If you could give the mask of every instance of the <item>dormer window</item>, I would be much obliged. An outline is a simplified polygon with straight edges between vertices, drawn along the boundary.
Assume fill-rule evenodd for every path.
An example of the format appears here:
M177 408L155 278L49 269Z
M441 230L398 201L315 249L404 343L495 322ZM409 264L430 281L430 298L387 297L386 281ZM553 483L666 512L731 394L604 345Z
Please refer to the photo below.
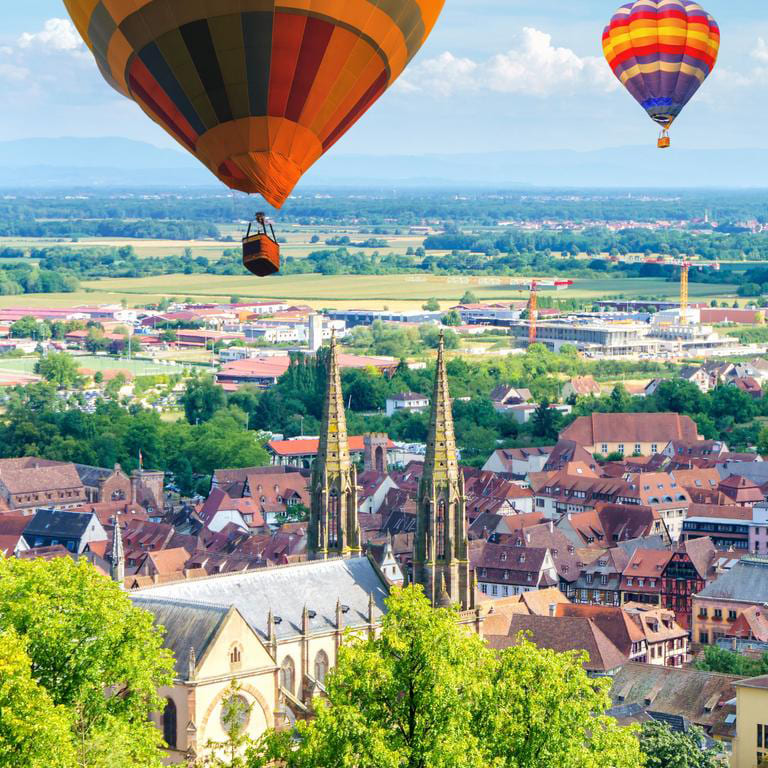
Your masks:
M501 553L501 557L500 558L502 562L506 562L507 558L507 553L506 551Z

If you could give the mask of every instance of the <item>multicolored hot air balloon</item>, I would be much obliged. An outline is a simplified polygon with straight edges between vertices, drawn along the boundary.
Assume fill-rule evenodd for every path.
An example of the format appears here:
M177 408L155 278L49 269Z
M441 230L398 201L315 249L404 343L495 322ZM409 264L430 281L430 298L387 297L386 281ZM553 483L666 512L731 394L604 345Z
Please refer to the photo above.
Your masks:
M336 143L400 75L428 37L444 5L444 0L64 0L65 6L108 82L133 101L231 188L251 194L261 194L272 206L281 207L303 174Z
M605 30L603 36L604 55L615 75L648 113L653 120L662 126L662 135L658 142L661 149L670 146L667 130L715 67L720 44L720 32L716 21L698 3L691 0L635 0L620 7Z

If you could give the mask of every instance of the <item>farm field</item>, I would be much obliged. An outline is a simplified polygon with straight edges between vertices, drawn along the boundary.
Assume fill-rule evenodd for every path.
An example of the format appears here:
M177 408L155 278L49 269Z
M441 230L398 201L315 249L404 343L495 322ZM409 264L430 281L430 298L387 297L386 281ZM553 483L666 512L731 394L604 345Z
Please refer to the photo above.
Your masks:
M245 233L246 225L239 229L231 225L218 225L223 237L232 239L212 240L194 240L186 241L130 238L82 238L75 242L60 238L22 238L0 237L0 248L17 248L29 251L34 248L57 247L75 250L94 247L117 248L132 246L140 258L159 258L182 254L187 247L191 250L193 258L204 256L212 261L219 260L223 251L240 247L240 240ZM312 252L320 249L337 247L323 244L326 239L348 236L353 242L366 240L370 235L357 233L351 228L322 231L315 229L294 228L289 230L276 232L281 239L281 249L284 257L305 258ZM380 237L387 241L390 247L374 248L362 248L348 246L351 250L368 254L377 251L382 254L397 252L404 253L408 247L416 248L422 245L423 237L403 235ZM320 242L310 243L313 235L320 236ZM13 263L16 259L6 259L2 263Z
M367 307L396 309L417 308L432 296L443 302L456 302L469 288L482 300L522 300L528 294L509 286L510 278L475 278L423 275L345 276L324 276L309 274L259 279L247 276L182 275L139 278L120 278L85 282L81 291L65 294L41 294L0 296L0 307L59 307L126 302L128 306L139 306L160 301L164 297L192 298L208 301L228 301L233 295L245 299L261 299L280 298L321 308L327 307L348 308L363 305ZM651 297L675 300L678 294L678 284L655 279L599 280L576 280L573 289L555 294L561 298L581 298L594 300L619 296L625 298ZM691 300L732 299L736 292L735 286L727 284L714 285L691 284Z
M133 360L119 359L107 357L86 355L76 357L78 367L101 371L112 370L128 370L136 376L142 376L181 373L185 371L184 367L169 363L162 365L146 360ZM38 357L25 357L0 360L0 371L8 371L16 373L29 374L34 373L34 367Z

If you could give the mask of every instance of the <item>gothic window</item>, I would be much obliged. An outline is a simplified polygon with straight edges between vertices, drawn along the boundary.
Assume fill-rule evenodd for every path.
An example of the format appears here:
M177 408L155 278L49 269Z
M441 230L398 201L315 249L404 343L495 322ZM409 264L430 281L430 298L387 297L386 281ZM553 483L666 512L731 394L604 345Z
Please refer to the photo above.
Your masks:
M226 733L230 733L236 728L240 733L247 728L250 718L250 714L251 706L248 702L242 695L234 694L225 700L222 705L220 718L222 727Z
M445 529L446 507L445 501L442 498L438 503L437 507L436 524L436 555L437 559L445 559L446 555L445 546Z
M385 473L384 460L384 452L382 447L378 446L375 451L375 468L377 472L381 473Z
M283 662L280 672L280 683L281 687L294 694L295 666L292 658L288 655Z
M320 650L315 657L314 672L315 679L324 686L329 667L329 662L327 654L322 650Z
M168 697L162 716L163 737L166 744L170 749L175 749L177 745L177 709L173 700Z
M239 645L234 645L230 652L230 662L232 666L241 664L241 649Z
M336 488L330 490L329 498L328 521L328 543L329 547L335 547L339 545L339 528L340 506L340 497Z

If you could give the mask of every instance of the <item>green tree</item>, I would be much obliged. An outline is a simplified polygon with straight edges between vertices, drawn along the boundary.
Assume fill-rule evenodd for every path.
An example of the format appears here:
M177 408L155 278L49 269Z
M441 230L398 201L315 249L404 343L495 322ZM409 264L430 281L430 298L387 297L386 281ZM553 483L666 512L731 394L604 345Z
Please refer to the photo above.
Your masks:
M556 410L550 407L550 403L544 398L532 416L531 423L532 433L536 436L548 440L556 440L558 436L559 426L561 420L560 415Z
M226 406L226 397L222 388L216 384L211 376L207 375L190 380L187 384L186 390L181 399L187 420L191 424L201 423L210 420L216 412Z
M580 768L609 765L613 768L637 768L643 764L633 729L620 729L613 719L598 714L610 705L607 680L591 680L583 669L584 653L561 654L540 650L521 637L518 646L496 654L476 635L459 626L455 609L432 609L419 588L393 589L378 637L347 636L336 667L327 679L328 701L319 701L314 721L298 724L298 740L290 733L270 732L248 751L248 768L260 768L275 760L287 768L538 768L556 765Z
M76 563L67 557L48 562L43 560L0 560L0 631L16 631L26 643L32 677L46 691L54 706L64 708L68 714L79 768L105 768L117 765L136 765L148 768L161 765L160 733L147 716L163 707L156 689L171 682L172 654L163 648L162 631L154 626L151 615L134 606L118 585L107 579L85 560Z
M432 297L427 300L422 306L423 309L427 311L431 311L435 312L440 310L440 303L436 298Z
M651 721L643 725L640 735L640 747L645 756L645 768L728 768L728 760L721 745L705 751L703 747L706 735L703 730L695 726L685 732L673 732L667 724L656 721Z
M724 674L754 677L768 674L768 653L764 653L760 658L752 658L715 646L708 646L705 650L703 656L695 663L698 669Z
M12 337L17 338L28 338L38 340L44 340L50 338L51 334L50 326L44 322L40 322L32 316L24 316L12 324L10 332Z
M38 361L35 365L35 373L41 375L45 380L50 382L60 389L72 388L77 382L79 378L77 363L73 357L65 352L49 352Z
M0 632L0 765L4 768L69 768L74 765L74 751L68 713L64 708L55 706L49 694L32 676L31 661L25 650L25 642L14 630Z
M467 290L460 299L460 303L463 305L472 304L478 303L478 299L477 295L470 290Z
M229 688L222 707L222 726L228 737L222 742L211 741L206 744L207 755L195 764L195 768L247 768L247 758L246 751L251 742L247 734L247 723L251 707L240 693L241 687L237 682L233 682Z
M461 316L458 311L454 309L445 314L442 319L442 324L445 326L449 326L456 327L462 325L463 321Z

